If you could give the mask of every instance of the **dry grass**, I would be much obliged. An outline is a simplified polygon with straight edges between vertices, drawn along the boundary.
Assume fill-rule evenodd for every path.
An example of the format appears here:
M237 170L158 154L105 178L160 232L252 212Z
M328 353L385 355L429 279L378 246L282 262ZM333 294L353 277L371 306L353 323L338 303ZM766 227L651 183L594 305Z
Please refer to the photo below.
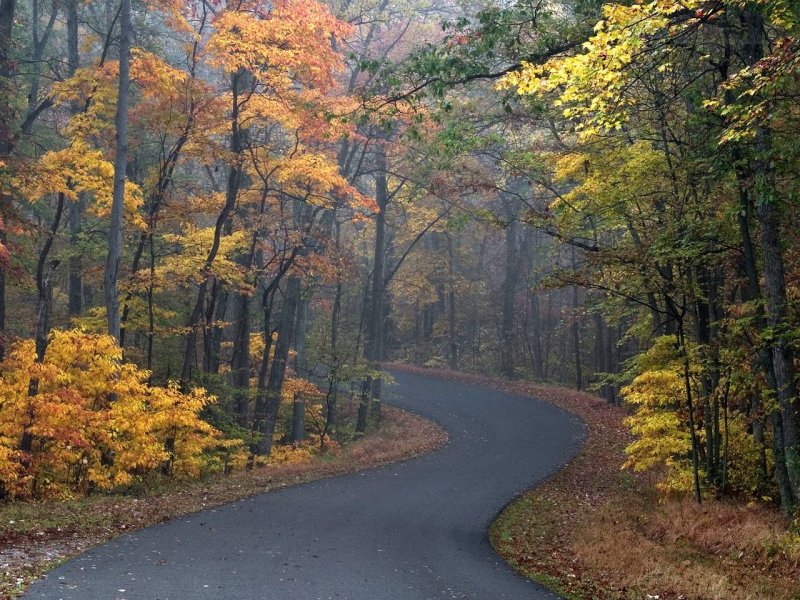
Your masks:
M580 416L588 426L588 437L581 452L572 463L541 486L525 494L508 506L491 528L490 537L495 548L516 570L572 599L627 600L655 599L664 600L800 600L800 536L772 506L731 502L707 502L700 507L688 499L658 497L647 477L635 477L621 470L624 447L631 441L622 421L626 412L593 396L571 390L452 372L397 366L401 369L488 386L549 401Z
M69 558L121 534L182 515L231 502L257 494L305 482L366 469L432 451L446 442L447 435L440 427L420 417L386 405L381 425L376 431L344 448L334 455L322 455L307 463L273 466L180 484L174 483L141 496L119 495L94 496L73 501L30 503L13 503L0 505L0 598L7 599L16 597L40 574Z
M658 504L641 492L622 495L619 503L608 504L592 518L582 518L573 535L572 545L576 558L592 572L603 572L619 591L632 590L631 598L640 591L666 598L679 598L756 600L761 599L789 600L800 598L800 545L794 535L786 529L786 521L773 510L763 506L749 506L727 502L709 502L700 506L690 500L675 500Z

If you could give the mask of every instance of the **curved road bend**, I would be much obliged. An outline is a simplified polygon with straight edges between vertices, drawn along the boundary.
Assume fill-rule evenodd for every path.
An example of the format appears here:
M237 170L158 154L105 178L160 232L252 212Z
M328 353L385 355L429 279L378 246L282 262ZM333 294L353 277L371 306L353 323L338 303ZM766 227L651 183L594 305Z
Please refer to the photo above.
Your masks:
M399 373L388 398L394 404L437 421L447 429L451 439L445 447L429 455L369 471L310 483L269 493L128 534L65 563L31 586L25 598L56 600L453 600L544 600L558 597L517 575L495 555L487 539L487 528L495 516L514 496L563 466L578 450L585 434L580 420L548 404L462 383Z

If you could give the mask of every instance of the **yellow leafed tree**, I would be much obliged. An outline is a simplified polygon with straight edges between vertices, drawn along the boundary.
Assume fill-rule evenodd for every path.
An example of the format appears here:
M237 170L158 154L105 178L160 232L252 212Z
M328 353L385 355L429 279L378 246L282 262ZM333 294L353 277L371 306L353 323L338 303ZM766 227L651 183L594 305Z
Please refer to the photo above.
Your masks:
M21 498L61 497L84 494L93 489L110 489L131 484L149 473L167 468L175 476L195 476L221 465L206 455L211 450L228 446L215 429L199 417L200 410L216 399L199 388L183 394L173 384L164 388L150 385L148 372L121 362L122 353L112 336L86 334L76 330L52 332L43 362L37 362L34 341L18 341L0 367L0 473L8 495ZM26 437L31 451L22 451Z

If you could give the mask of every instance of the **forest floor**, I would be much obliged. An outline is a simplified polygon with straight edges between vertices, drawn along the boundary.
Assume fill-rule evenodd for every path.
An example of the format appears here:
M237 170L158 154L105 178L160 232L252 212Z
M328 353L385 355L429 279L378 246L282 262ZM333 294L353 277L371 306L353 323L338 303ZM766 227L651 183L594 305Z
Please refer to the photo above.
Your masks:
M376 430L333 453L316 455L310 462L269 466L189 482L164 484L161 488L136 495L122 494L95 495L74 501L20 502L0 505L0 597L4 600L20 595L32 580L65 560L122 534L188 514L280 488L379 466L429 452L447 442L447 433L432 422L407 412L388 406L382 411L383 419Z
M491 527L490 539L497 552L522 574L554 590L570 600L588 599L615 600L723 600L800 600L800 534L772 506L738 501L709 501L699 506L689 499L659 497L651 480L621 470L629 435L624 423L625 411L594 396L569 389L447 371L395 365L391 368L491 387L550 402L581 417L587 425L587 439L579 455L569 465L543 484L519 497L506 508Z

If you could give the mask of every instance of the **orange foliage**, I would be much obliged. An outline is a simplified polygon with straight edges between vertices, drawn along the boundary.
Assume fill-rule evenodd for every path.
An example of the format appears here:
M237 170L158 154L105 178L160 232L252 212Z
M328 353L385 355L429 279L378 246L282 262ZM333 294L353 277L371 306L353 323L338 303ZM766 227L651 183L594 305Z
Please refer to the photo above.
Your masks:
M169 463L173 475L193 477L216 465L207 452L231 445L221 440L219 432L199 417L199 411L216 399L199 388L184 394L176 386L158 387L146 383L150 373L121 362L122 352L112 337L67 330L53 332L43 362L37 362L33 340L24 340L16 343L0 367L0 474L7 494L21 498L63 497L127 485ZM25 437L31 441L25 450Z

